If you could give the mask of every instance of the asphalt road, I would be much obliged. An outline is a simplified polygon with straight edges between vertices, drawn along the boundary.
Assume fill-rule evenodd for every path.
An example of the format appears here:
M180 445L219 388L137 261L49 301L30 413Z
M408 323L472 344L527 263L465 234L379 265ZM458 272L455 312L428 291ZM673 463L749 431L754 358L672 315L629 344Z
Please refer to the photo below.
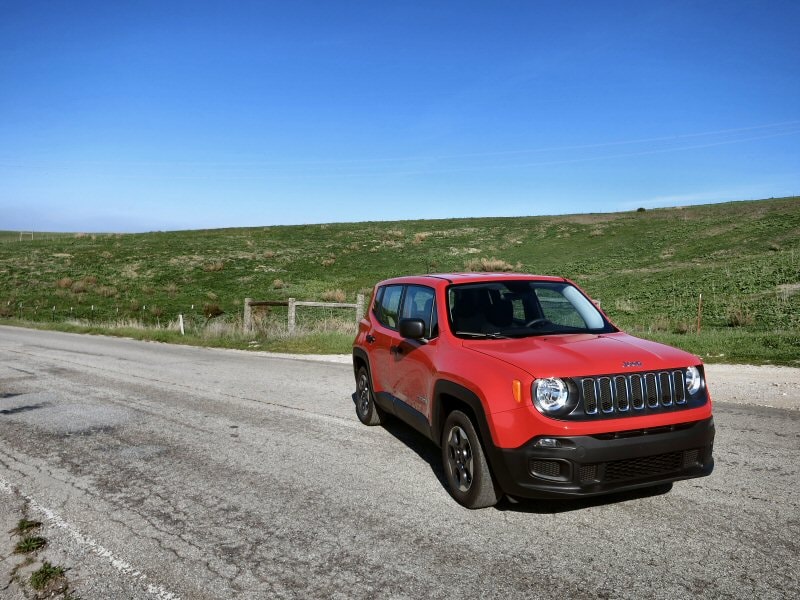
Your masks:
M82 598L599 598L798 598L800 411L717 402L716 470L709 478L677 483L669 493L616 495L590 501L505 503L495 509L469 511L454 503L443 486L437 449L401 424L367 429L357 421L352 401L353 379L349 365L269 357L261 355L0 327L0 525L5 533L21 515L43 521L47 560L66 567L71 593ZM20 558L10 554L11 540L2 539L0 571L7 581ZM0 597L23 597L19 586L0 580Z

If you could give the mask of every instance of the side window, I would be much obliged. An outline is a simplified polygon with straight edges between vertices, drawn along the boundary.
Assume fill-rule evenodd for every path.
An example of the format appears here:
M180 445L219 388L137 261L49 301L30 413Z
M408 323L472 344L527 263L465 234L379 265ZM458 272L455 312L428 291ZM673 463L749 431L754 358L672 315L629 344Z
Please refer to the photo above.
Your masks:
M428 338L434 337L433 332L433 323L435 291L431 288L425 286L411 285L407 287L407 289L401 313L401 318L413 318L422 319L425 324L425 337Z
M375 293L374 302L372 308L372 310L376 318L380 321L381 317L381 301L385 288L386 287L379 287Z
M403 285L392 285L381 289L378 294L375 306L375 314L379 322L387 327L396 329L399 321L398 314L403 291Z
M586 324L570 302L562 294L555 290L543 288L538 288L535 292L541 306L544 317L552 323L565 326L572 327L585 328Z

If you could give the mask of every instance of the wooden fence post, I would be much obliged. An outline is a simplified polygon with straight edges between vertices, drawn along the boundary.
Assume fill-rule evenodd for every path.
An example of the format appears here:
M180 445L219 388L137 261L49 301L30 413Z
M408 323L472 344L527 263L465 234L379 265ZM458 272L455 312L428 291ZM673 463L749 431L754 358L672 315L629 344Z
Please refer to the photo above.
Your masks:
M297 299L293 298L288 298L288 329L289 333L293 333L295 329L296 309L295 303Z
M249 333L253 330L252 317L252 309L250 304L253 298L244 298L243 330L245 333Z
M357 294L356 299L356 325L364 318L365 311L364 313L364 294Z

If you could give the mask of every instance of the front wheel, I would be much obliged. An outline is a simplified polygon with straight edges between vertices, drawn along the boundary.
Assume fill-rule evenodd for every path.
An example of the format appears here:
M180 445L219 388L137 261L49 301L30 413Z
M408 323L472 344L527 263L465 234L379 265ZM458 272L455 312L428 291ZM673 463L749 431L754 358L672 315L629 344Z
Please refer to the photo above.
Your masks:
M356 377L357 390L356 391L356 410L358 418L363 424L372 426L381 424L383 415L381 409L375 404L369 374L365 367L361 366L358 370Z
M493 480L481 443L471 419L463 412L456 410L449 414L445 423L442 440L442 461L450 493L457 502L470 509L482 508L495 505L502 495Z

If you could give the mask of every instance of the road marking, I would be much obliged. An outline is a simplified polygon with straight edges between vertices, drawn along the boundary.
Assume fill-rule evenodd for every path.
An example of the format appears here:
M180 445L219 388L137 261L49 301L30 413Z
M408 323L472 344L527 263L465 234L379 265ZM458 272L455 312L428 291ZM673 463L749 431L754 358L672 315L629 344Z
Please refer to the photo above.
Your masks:
M180 600L180 596L169 591L161 585L150 582L147 576L124 560L116 556L109 550L93 539L85 535L50 509L40 504L30 496L19 491L19 495L25 499L32 510L41 514L54 526L64 530L79 544L87 547L96 555L106 560L119 572L136 580L143 585L148 593L159 600ZM15 489L9 482L0 477L0 489L7 494L12 495Z

